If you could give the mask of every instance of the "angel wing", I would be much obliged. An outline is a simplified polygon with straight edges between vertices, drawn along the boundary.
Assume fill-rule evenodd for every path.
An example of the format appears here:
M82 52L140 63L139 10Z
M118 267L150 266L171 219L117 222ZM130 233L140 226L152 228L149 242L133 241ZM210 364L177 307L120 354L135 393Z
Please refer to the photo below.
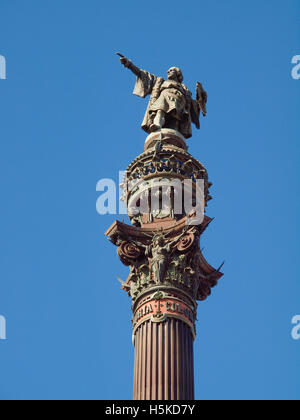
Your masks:
M130 286L125 282L118 276L117 277L118 280L121 284L121 288L124 290L128 291L130 290Z
M117 274L116 278L117 276L117 279L121 284L123 287L125 284L125 283Z

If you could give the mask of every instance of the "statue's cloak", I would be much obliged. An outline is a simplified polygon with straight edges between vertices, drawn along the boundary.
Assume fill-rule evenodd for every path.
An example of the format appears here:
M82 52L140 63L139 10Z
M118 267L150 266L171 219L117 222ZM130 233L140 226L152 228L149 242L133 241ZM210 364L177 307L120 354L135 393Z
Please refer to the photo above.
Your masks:
M147 108L142 124L141 128L150 134L150 127L153 122L150 113L150 105L155 101L154 95L154 91L159 90L159 86L163 81L163 79L159 78L152 74L146 71L142 70L137 78L133 93L135 95L145 98L148 94L152 94L149 102Z

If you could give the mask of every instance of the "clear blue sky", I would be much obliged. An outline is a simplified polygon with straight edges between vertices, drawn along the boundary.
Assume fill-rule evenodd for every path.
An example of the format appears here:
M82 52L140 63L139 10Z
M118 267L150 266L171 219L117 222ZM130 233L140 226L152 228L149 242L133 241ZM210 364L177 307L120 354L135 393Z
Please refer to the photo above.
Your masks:
M208 116L189 142L191 153L206 165L213 187L207 214L215 219L203 238L206 259L216 266L225 258L224 278L207 301L199 305L195 357L196 394L197 399L300 399L300 342L291 339L291 317L300 313L299 256L299 128L300 82L291 78L292 57L300 53L300 0L209 0L161 2L77 0L0 0L0 53L7 59L7 80L0 80L0 181L1 195L0 220L0 314L7 318L7 341L0 341L0 399L128 399L132 398L133 348L131 343L130 300L121 289L115 275L126 278L128 269L118 260L115 248L104 238L104 232L116 218L96 214L96 182L102 178L115 178L142 151L145 135L140 126L147 102L132 95L134 76L120 66L114 51L120 51L134 60L137 65L158 75L164 75L173 64L182 68L186 83L192 90L199 79L208 91Z

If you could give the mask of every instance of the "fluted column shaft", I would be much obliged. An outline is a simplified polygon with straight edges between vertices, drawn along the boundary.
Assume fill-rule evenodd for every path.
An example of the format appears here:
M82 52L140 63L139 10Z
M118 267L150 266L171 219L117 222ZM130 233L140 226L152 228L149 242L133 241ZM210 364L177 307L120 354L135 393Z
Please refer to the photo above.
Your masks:
M140 325L136 331L134 340L135 348L134 389L134 400L194 400L194 373L193 350L193 337L189 326L185 323L175 318L170 317L164 322L156 323L149 320Z

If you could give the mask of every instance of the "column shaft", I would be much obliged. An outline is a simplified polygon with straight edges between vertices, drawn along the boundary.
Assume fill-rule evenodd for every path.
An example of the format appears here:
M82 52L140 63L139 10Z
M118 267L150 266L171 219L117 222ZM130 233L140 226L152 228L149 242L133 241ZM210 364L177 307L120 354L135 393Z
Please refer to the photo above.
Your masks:
M156 323L149 320L143 323L137 330L135 336L135 356L134 379L134 400L194 400L193 339L192 334L188 325L177 319L173 318L169 318L164 322Z

